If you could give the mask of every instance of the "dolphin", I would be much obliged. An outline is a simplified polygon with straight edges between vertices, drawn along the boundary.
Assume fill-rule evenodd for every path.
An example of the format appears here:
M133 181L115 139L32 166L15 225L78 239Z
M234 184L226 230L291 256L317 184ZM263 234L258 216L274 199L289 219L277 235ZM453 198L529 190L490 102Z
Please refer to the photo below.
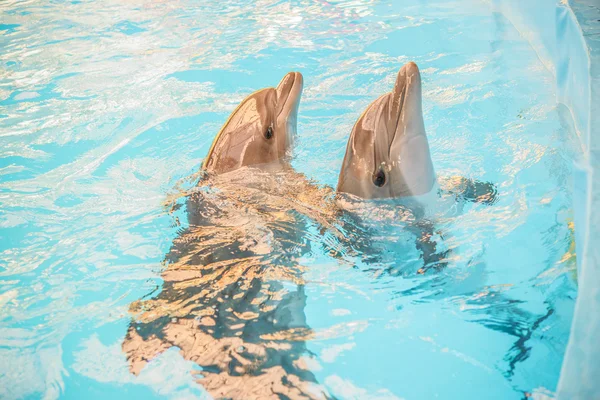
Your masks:
M153 296L131 304L130 311L134 316L122 346L132 374L139 374L148 362L171 347L178 347L184 359L193 361L202 368L198 380L213 398L244 399L290 398L324 400L332 397L318 382L308 366L311 358L305 344L314 334L306 321L303 270L296 260L309 251L311 242L300 234L319 214L324 222L332 218L320 209L333 191L319 188L289 167L288 158L296 131L297 116L303 82L301 73L291 72L286 75L277 87L262 89L246 97L234 111L215 138L202 167L203 177L197 188L184 197L189 227L180 230L165 258L162 289Z
M423 119L421 95L421 79L418 67L414 62L410 62L399 70L392 92L384 94L370 104L355 124L349 138L338 181L337 191L352 194L365 199L407 197L427 194L435 187L436 179Z
M373 101L356 121L349 138L337 185L338 201L346 211L356 211L363 223L376 220L375 231L380 231L391 225L392 231L399 227L393 223L403 211L399 205L408 206L412 217L402 227L417 237L416 247L422 253L423 265L416 273L424 273L428 270L444 268L449 251L440 250L434 238L435 216L424 212L428 207L443 211L444 207L435 207L436 203L446 200L450 203L469 202L491 205L499 199L495 184L458 176L442 179L435 174L422 113L422 82L418 66L411 61L400 68L392 90ZM468 274L461 277L459 283L440 290L429 291L428 300L464 296L475 321L489 329L495 330L517 338L504 357L506 364L504 375L509 378L513 376L518 365L530 356L531 346L529 342L537 331L555 312L553 304L548 304L546 309L537 315L520 307L521 302L494 288L487 288L491 294L481 297L481 288L485 286L485 262L474 259ZM440 274L432 281L427 280L407 290L402 290L394 295L404 296L427 292L431 287L443 287L453 276ZM380 255L391 251L376 251L379 241L370 241L364 233L354 243L359 252L384 265ZM392 253L392 267L385 271L394 275L399 253ZM392 235L388 235L384 244L393 249L398 246ZM388 210L401 210L395 214Z
M345 156L342 163L337 184L338 204L344 209L358 215L359 219L371 221L374 214L385 215L384 209L399 210L392 219L396 219L408 209L412 218L401 227L417 237L417 249L421 251L425 266L418 271L425 272L429 266L444 267L447 251L440 251L435 240L434 222L437 217L460 210L464 201L492 204L497 200L496 186L490 183L459 177L448 178L438 181L433 164L424 122L422 106L422 81L418 66L413 62L408 62L398 71L392 91L382 95L371 103L357 120L348 139ZM380 226L374 230L384 229Z
M420 72L416 63L409 62L400 68L392 91L381 96L370 104L355 124L349 138L337 185L337 192L350 194L365 199L410 199L422 203L436 197L439 186L433 165L422 112L422 84ZM497 192L494 185L461 177L454 177L447 180L445 190L464 200L490 204L496 201Z
M233 112L214 140L203 165L203 169L210 173L223 174L247 166L252 166L273 163L283 160L287 157L296 134L297 116L303 85L303 76L298 72L290 72L282 80L276 88L266 88L255 92L245 98Z

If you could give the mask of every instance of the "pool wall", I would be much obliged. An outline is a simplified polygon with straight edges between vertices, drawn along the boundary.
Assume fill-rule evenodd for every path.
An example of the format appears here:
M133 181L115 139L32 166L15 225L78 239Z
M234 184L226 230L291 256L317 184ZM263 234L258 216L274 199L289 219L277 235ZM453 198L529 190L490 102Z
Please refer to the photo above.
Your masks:
M571 332L557 390L557 400L600 399L600 297L600 44L600 0L493 0L495 10L506 16L531 44L544 64L555 75L557 100L569 109L581 146L581 156L575 162L573 185L574 214L578 277L578 295Z

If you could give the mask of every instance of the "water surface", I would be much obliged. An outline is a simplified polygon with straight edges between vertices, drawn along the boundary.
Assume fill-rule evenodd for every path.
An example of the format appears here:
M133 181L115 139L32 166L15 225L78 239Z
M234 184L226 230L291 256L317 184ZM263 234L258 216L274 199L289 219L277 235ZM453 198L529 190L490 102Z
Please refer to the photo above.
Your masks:
M216 133L240 100L255 89L275 85L290 69L302 71L305 81L293 167L321 185L335 185L352 124L371 101L391 89L398 68L409 60L417 61L423 76L424 114L435 168L440 177L461 175L497 183L500 199L494 206L466 205L461 214L437 220L440 246L450 251L446 268L437 273L417 274L419 254L404 233L390 228L369 232L375 248L388 251L379 258L368 252L331 254L337 240L309 222L294 226L307 249L295 263L302 265L302 322L311 333L302 337L302 355L311 376L331 397L370 399L521 399L529 393L552 395L556 387L571 320L575 291L570 177L572 155L578 152L563 111L556 106L553 78L514 27L485 1L213 1L103 1L4 1L0 6L0 347L0 398L189 398L207 395L192 373L201 369L173 346L156 357L134 376L122 345L133 321L132 305L161 295L166 256L188 222L185 209L170 213L172 198L195 184L194 176ZM366 221L371 226L395 226L383 216ZM291 293L298 289L284 276L281 290Z

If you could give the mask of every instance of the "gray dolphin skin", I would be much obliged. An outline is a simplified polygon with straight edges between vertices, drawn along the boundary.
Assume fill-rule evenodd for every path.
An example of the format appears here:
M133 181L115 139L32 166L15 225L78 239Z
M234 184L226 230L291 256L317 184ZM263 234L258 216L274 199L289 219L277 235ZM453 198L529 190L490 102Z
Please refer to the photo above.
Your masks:
M257 91L245 98L231 115L215 139L203 166L207 172L220 174L247 166L266 164L284 159L293 143L293 139L296 133L297 115L303 84L302 75L298 72L290 72L284 77L276 88L267 88Z
M372 103L360 117L354 126L348 142L346 153L341 169L337 188L338 192L349 193L365 199L380 198L395 198L422 195L432 191L436 180L423 120L422 107L421 79L418 67L414 62L409 62L400 69L392 92L384 94Z

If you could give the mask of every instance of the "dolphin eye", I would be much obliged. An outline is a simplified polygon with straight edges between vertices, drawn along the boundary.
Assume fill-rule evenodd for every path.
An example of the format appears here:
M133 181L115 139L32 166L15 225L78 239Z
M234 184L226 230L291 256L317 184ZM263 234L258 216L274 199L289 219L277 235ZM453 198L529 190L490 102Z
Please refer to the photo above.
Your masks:
M373 181L374 185L378 187L382 187L384 185L386 181L386 177L385 173L381 167L373 176Z
M271 139L273 136L273 128L270 126L269 126L266 131L265 134L265 138L267 139Z

